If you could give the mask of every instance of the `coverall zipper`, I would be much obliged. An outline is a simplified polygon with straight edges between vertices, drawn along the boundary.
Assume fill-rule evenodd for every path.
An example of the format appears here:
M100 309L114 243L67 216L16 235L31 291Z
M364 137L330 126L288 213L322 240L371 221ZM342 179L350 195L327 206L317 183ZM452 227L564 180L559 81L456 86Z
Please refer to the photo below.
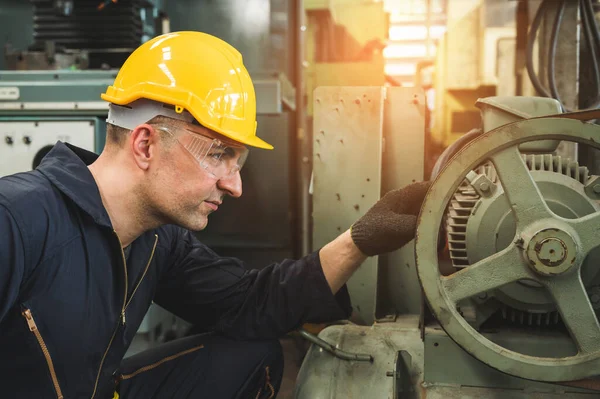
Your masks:
M128 281L128 277L126 261L121 241L115 230L113 232L118 241L123 263L125 283L124 297L121 312L121 316L114 330L110 340L101 360L96 379L91 399L94 399L103 365L107 354L115 337L117 331L120 324L124 326L126 321L125 316L125 312L126 308L131 301L135 292L141 283L147 271L153 257L158 240L158 235L155 234L155 243L149 260L144 271L133 292L131 298L127 302Z
M142 275L138 281L127 302L125 306L124 310L125 312L127 308L131 302L136 292L144 278L148 270L154 255L157 246L158 240L158 236L159 235L155 234L155 240L151 253L150 257L146 265ZM123 321L124 319L124 313L123 315Z
M25 318L29 328L31 332L33 332L41 348L51 375L51 377L56 393L58 399L63 399L63 395L60 387L52 360L47 347L39 331L31 313L30 309L26 309L21 313Z
M120 381L129 379L134 377L142 373L153 369L168 361L173 360L179 357L196 351L200 349L204 348L204 345L200 345L186 350L167 357L160 360L152 364L142 367L131 373L127 374L120 375L118 379Z

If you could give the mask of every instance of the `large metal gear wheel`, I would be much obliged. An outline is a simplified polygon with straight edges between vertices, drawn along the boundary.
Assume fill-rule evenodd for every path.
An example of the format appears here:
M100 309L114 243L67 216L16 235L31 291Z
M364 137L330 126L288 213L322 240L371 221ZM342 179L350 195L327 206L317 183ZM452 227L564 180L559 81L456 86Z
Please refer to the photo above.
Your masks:
M497 187L498 179L494 166L489 163L478 168L474 171L486 181L487 191L479 193L469 181L465 180L450 202L446 218L447 241L450 259L454 268L459 269L464 268L505 248L509 245L515 233L516 222L501 187ZM597 179L597 176L590 176L588 168L566 158L550 154L528 154L522 156L528 169L551 211L561 217L571 219L581 217L600 210L600 205L595 195L590 196L585 189L590 179ZM545 326L559 324L559 316L555 309L554 301L544 287L531 281L524 281L507 285L483 296L487 299L496 298L504 321L517 325ZM600 252L596 251L586 258L586 263L583 267L582 280L589 289L599 270L596 266L600 261Z
M531 119L506 125L482 135L468 144L451 160L434 181L426 197L419 217L415 247L418 276L428 304L441 326L456 343L479 360L502 372L522 378L550 382L572 381L600 374L600 325L581 278L581 269L587 255L600 244L600 211L575 219L560 218L549 209L523 160L519 147L522 143L540 140L569 140L600 149L600 127L569 118L586 117L585 112L568 115ZM552 297L568 331L578 350L576 355L559 358L536 357L514 351L496 344L473 328L457 309L458 303L466 299L520 280L531 280L545 287ZM516 234L508 247L450 275L442 275L437 250L438 235L449 203L468 173L488 161L493 163L516 222Z

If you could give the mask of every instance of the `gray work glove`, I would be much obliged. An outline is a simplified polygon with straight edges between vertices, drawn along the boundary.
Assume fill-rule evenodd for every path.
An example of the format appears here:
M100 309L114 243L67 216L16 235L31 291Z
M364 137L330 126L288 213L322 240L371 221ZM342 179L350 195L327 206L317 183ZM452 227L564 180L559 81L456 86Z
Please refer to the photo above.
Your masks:
M411 184L403 188L390 191L382 198L359 219L351 226L351 236L355 244L365 255L372 256L390 252L400 248L413 239L415 235L417 218L426 193L431 183L426 181Z

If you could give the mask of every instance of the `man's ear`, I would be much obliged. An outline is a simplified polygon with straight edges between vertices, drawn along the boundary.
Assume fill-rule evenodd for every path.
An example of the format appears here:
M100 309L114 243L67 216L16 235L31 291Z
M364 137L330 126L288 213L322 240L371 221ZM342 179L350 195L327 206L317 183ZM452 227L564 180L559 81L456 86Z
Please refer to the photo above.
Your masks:
M158 135L154 128L148 124L142 124L133 129L130 135L130 143L133 157L135 162L141 170L148 170L151 161L155 154L155 147L157 143Z

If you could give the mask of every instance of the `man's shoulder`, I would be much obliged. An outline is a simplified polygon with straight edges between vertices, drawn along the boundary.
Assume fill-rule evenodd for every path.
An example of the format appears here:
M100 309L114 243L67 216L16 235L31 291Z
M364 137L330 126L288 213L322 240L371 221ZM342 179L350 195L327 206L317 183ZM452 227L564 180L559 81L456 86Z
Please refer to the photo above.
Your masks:
M33 171L24 172L2 177L0 177L0 202L8 206L12 205L16 205L25 201L43 197L50 194L51 195L53 191L51 183L44 175L34 169Z
M53 188L49 180L38 171L31 171L27 172L19 173L0 178L0 205L8 210L19 224L24 220L37 217L38 212L46 212L49 205L54 201L58 201L57 193Z

